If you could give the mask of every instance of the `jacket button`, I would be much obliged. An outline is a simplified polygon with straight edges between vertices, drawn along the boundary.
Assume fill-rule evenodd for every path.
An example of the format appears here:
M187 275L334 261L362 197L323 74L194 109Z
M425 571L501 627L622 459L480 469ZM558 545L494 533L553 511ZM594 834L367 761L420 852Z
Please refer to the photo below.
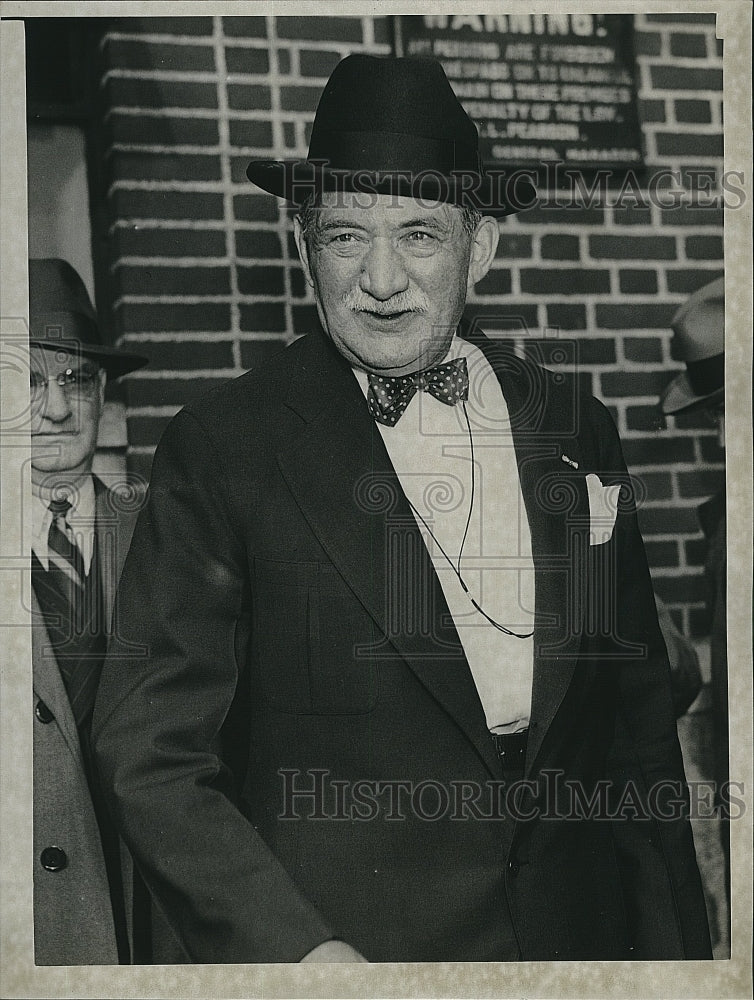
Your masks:
M37 719L44 724L48 724L54 720L54 715L45 703L40 699L35 706L35 714Z
M517 876L520 870L520 866L518 862L514 860L508 861L508 870L511 876L513 877Z
M61 871L67 867L68 861L65 851L58 847L54 846L46 848L41 852L40 859L43 868L48 871L53 872Z

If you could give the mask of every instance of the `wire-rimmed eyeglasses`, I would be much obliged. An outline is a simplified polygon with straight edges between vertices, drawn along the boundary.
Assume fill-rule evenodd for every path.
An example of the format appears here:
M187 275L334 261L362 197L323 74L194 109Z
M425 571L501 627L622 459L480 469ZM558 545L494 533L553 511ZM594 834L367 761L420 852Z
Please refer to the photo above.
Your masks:
M55 382L69 398L86 399L91 398L95 391L98 381L99 370L87 367L79 369L69 368L54 374L45 375L38 371L30 371L30 393L32 401L39 400L46 391L50 382Z

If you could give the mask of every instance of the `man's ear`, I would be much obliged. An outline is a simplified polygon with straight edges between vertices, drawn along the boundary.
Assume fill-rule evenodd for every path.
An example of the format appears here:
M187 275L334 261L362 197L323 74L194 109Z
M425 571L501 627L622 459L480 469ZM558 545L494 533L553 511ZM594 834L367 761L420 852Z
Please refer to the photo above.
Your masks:
M310 286L315 286L311 272L309 261L308 247L306 241L299 217L295 215L294 220L294 237L297 248L306 279Z
M499 239L499 230L497 220L489 216L484 216L477 226L472 238L467 287L469 291L486 275L494 259Z

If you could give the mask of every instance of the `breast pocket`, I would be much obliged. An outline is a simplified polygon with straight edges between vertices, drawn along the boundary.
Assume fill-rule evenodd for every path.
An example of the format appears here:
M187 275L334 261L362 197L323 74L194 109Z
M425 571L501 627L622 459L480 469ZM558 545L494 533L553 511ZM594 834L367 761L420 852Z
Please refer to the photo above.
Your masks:
M378 646L379 637L376 625L332 566L315 562L290 562L256 559L254 563L254 619L252 633L252 653L256 662L258 683L263 697L271 709L291 714L341 715L368 713L374 709L379 695L378 664L368 651Z

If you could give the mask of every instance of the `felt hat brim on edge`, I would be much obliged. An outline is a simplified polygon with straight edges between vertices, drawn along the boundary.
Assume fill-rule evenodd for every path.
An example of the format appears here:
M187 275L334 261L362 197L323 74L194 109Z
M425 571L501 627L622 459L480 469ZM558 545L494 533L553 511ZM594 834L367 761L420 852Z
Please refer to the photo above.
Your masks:
M265 191L300 206L307 197L326 191L402 195L430 202L445 202L476 209L486 216L502 217L535 205L537 194L525 171L509 171L481 164L478 130L453 91L441 64L435 59L381 57L353 53L337 64L324 88L316 110L307 158L281 160L261 159L249 163L246 177ZM360 199L361 206L370 202Z
M43 317L31 317L30 347L36 346L48 350L54 350L74 355L91 358L106 372L108 379L113 380L143 367L149 362L147 357L86 341L81 336L82 317L71 313L58 314L47 314ZM51 330L60 331L60 337L50 335ZM38 327L39 321L44 324L43 330Z
M531 207L537 199L535 188L524 175L491 169L483 171L460 170L448 174L432 169L425 169L419 172L332 168L309 160L261 160L250 163L246 171L248 179L262 189L299 207L307 197L327 191L360 193L367 196L378 194L410 197L419 201L448 203L476 209L484 215L504 217Z
M706 395L697 395L692 387L687 372L682 372L667 385L660 396L660 407L663 414L672 415L697 409L712 408L724 400L725 391L723 386Z

